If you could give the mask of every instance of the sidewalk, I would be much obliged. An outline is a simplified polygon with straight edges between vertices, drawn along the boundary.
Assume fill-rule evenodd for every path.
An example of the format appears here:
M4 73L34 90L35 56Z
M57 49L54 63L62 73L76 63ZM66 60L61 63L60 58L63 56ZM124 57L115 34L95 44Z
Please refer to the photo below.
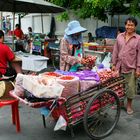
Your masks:
M86 135L82 126L77 126L74 128L75 136L74 138L71 138L70 131L58 131L54 132L53 129L53 124L48 124L46 129L43 127L42 118L39 109L32 108L20 103L19 111L20 111L21 133L16 133L16 130L14 125L12 125L11 120L11 109L9 106L1 108L0 109L0 140L90 140ZM134 109L135 113L132 115L127 115L125 111L123 109L121 112L121 116L117 126L113 132L109 137L105 138L105 140L119 140L117 139L124 140L139 140L140 138L140 95L137 95L134 101Z

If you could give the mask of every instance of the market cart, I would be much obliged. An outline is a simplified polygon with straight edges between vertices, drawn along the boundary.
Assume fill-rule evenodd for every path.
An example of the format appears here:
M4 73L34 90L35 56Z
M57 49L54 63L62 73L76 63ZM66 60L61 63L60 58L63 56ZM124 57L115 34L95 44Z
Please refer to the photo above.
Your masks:
M79 92L78 93L71 96L66 99L60 98L60 99L52 99L40 102L36 102L32 103L27 101L23 96L21 98L18 94L11 91L11 95L23 102L31 107L36 108L45 107L49 108L51 105L51 114L55 120L59 120L58 119L61 114L67 122L67 127L69 127L71 131L72 136L74 136L73 127L78 124L83 122L85 130L89 137L93 139L101 139L109 135L113 130L117 124L118 121L120 116L120 102L124 101L125 93L125 81L123 77L118 77L116 78L112 78L97 85L85 91ZM54 105L54 100L55 100L55 107L53 106L52 108L52 102Z

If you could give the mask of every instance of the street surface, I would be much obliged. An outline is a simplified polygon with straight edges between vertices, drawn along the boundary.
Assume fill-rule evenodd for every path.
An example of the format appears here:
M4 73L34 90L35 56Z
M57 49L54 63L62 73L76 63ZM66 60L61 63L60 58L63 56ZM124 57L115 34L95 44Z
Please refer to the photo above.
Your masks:
M1 108L0 111L0 140L90 140L85 133L82 125L74 127L75 137L73 138L71 137L70 132L71 131L58 131L54 132L53 129L54 124L52 121L51 124L48 120L47 127L48 128L43 128L42 118L39 109L37 109L31 108L24 104L20 103L19 111L20 111L21 133L16 133L16 128L12 125L11 120L11 111L9 106ZM117 126L111 135L104 139L105 140L140 140L140 95L138 95L134 101L134 107L135 113L132 115L127 115L125 111L121 109L121 116Z

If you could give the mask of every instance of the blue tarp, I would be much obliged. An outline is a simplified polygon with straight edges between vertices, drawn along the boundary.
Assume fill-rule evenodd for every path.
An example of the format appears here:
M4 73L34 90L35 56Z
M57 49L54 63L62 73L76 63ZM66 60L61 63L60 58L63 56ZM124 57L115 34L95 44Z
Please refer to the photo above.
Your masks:
M116 38L118 29L118 27L102 26L104 27L97 28L95 32L96 34L96 38L112 38L112 39ZM123 27L119 27L119 29L122 29L120 30L125 31L125 28Z

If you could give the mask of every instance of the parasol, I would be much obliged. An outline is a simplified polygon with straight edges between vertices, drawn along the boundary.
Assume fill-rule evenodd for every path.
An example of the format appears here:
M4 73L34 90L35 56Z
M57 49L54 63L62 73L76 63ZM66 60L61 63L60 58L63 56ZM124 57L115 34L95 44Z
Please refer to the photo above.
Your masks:
M61 7L56 5L49 2L48 2L41 0L0 0L0 11L12 12L16 13L17 12L32 13L55 13L64 12L65 10L65 9Z
M65 10L65 9L52 3L41 0L0 0L0 11L11 12L13 12L13 18L14 20L15 18L15 13L17 12L32 13L55 13L64 12ZM14 26L15 22L13 19L13 30L14 30ZM12 44L14 45L14 40L12 40Z

